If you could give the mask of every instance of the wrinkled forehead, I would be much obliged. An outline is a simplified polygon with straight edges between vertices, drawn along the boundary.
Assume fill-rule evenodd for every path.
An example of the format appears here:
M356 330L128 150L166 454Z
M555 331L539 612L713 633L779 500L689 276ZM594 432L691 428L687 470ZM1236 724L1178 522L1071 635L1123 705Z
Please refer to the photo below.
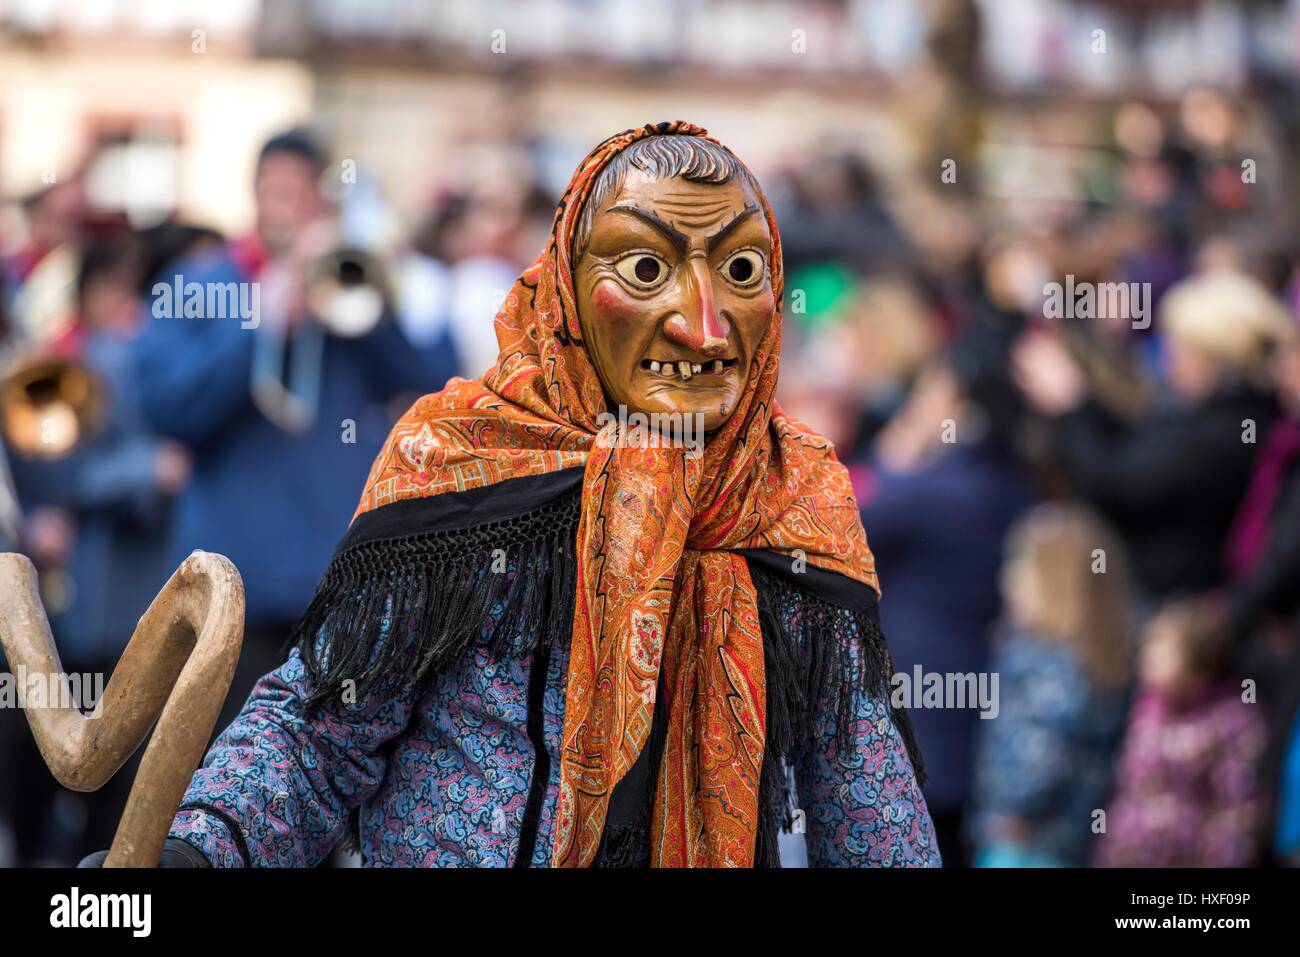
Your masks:
M702 225L736 215L750 206L765 214L757 217L766 229L766 204L759 187L749 170L728 150L708 139L683 135L665 135L637 141L612 159L598 174L577 221L570 250L576 263L586 250L597 221L621 204L637 205L659 215L680 217L685 227L699 221Z
M712 253L716 248L728 253L739 245L758 249L766 259L772 250L771 234L762 208L748 185L738 178L726 184L700 184L678 178L658 179L641 176L628 179L620 190L603 201L604 208L595 214L579 263L594 257L601 262L637 249L654 249L662 255L684 255L691 251Z
M624 181L617 194L607 198L602 209L597 211L596 221L611 210L629 206L647 209L684 230L707 227L733 218L750 210L762 211L759 199L747 178L737 176L727 182L718 184L694 182L680 177L663 178L635 170ZM756 216L754 220L766 230L765 216Z

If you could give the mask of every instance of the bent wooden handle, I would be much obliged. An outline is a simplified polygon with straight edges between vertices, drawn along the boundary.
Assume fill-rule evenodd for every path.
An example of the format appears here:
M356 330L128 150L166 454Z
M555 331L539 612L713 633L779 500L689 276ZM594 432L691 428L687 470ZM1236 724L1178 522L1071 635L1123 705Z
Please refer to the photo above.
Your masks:
M24 668L28 680L17 682L19 704L24 708L42 756L59 783L76 791L94 791L103 785L137 749L156 720L158 725L146 750L107 859L105 867L156 867L170 826L190 779L203 755L233 677L243 639L244 589L236 568L222 555L195 551L179 566L142 617L100 700L89 717L81 714L64 693L56 699L27 702L31 676L45 676L45 688L68 686L39 595L35 570L25 555L0 553L0 642L12 672Z

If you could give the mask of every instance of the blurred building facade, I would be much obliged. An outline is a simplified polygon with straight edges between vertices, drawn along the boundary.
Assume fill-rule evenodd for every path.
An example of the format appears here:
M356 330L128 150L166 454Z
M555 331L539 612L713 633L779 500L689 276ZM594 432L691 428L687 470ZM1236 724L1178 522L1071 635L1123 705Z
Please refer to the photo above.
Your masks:
M407 219L442 188L489 170L466 144L511 139L536 142L546 184L555 191L590 143L630 123L682 115L711 128L762 174L825 143L866 152L895 188L918 176L938 182L938 162L976 144L993 191L1069 189L1037 173L1060 158L1079 166L1110 137L1101 115L1125 97L1170 104L1197 83L1232 92L1253 72L1293 71L1300 53L1300 2L1066 2L1062 0L727 0L640 2L629 0L451 0L436 4L397 0L352 4L320 0L243 1L217 5L159 0L5 0L0 3L0 195L13 200L89 163L91 201L126 210L140 224L172 212L231 232L246 228L252 213L245 184L258 146L271 131L307 119L326 133L337 156L368 172Z

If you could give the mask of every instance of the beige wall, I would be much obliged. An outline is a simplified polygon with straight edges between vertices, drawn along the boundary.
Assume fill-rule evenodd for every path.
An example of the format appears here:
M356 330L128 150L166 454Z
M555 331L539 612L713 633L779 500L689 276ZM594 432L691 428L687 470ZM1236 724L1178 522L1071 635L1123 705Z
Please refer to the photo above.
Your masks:
M326 135L336 160L349 159L376 177L407 229L423 215L435 190L480 161L470 144L529 128L573 145L574 157L612 132L652 120L682 118L701 123L761 173L829 138L843 145L865 146L885 171L911 168L918 138L915 117L927 95L923 84L881 85L861 77L840 80L752 75L636 74L578 64L507 82L476 67L418 61L393 66L372 55L351 63L254 58L238 48L191 54L187 37L164 43L70 41L35 49L0 39L0 197L13 198L40 186L42 171L51 164L62 177L85 155L90 120L96 116L178 119L183 139L179 189L181 214L233 233L247 228L251 219L250 178L256 151L266 136L295 122L311 121Z
M337 158L349 158L378 177L386 195L417 206L398 209L409 218L440 183L457 180L477 160L469 144L476 140L491 141L505 132L542 131L575 147L573 159L611 133L650 121L685 118L705 126L761 174L829 138L843 145L870 145L873 159L900 170L913 164L914 136L900 120L897 97L859 82L815 87L760 82L757 78L701 81L670 75L650 79L614 72L555 71L534 76L522 85L483 74L387 68L368 65L334 66L317 77L316 115L329 135Z
M182 140L179 199L183 216L235 232L248 227L251 217L250 177L257 148L269 133L310 117L313 85L309 72L298 63L254 59L219 52L191 53L187 39L172 46L152 44L136 49L87 43L64 49L21 49L0 39L0 195L11 199L41 186L43 171L52 164L57 177L69 174L84 157L90 123L96 117L155 118L180 121Z

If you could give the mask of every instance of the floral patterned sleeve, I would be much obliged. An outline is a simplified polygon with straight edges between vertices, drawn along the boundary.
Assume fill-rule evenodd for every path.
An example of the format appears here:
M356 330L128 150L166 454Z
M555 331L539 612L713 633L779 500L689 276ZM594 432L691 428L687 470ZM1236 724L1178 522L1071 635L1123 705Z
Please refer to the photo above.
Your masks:
M863 694L854 713L853 750L841 747L836 708L824 704L815 711L810 743L792 754L796 787L804 813L808 862L810 867L938 867L941 861L933 825L904 743L890 715L886 702ZM855 641L854 653L861 651Z
M260 680L240 714L215 742L192 779L169 835L186 841L203 853L214 866L315 866L329 854L344 833L350 812L375 792L383 781L386 763L382 746L405 731L415 707L412 694L370 695L353 704L325 708L310 717L305 710L307 673L295 648L286 663Z

